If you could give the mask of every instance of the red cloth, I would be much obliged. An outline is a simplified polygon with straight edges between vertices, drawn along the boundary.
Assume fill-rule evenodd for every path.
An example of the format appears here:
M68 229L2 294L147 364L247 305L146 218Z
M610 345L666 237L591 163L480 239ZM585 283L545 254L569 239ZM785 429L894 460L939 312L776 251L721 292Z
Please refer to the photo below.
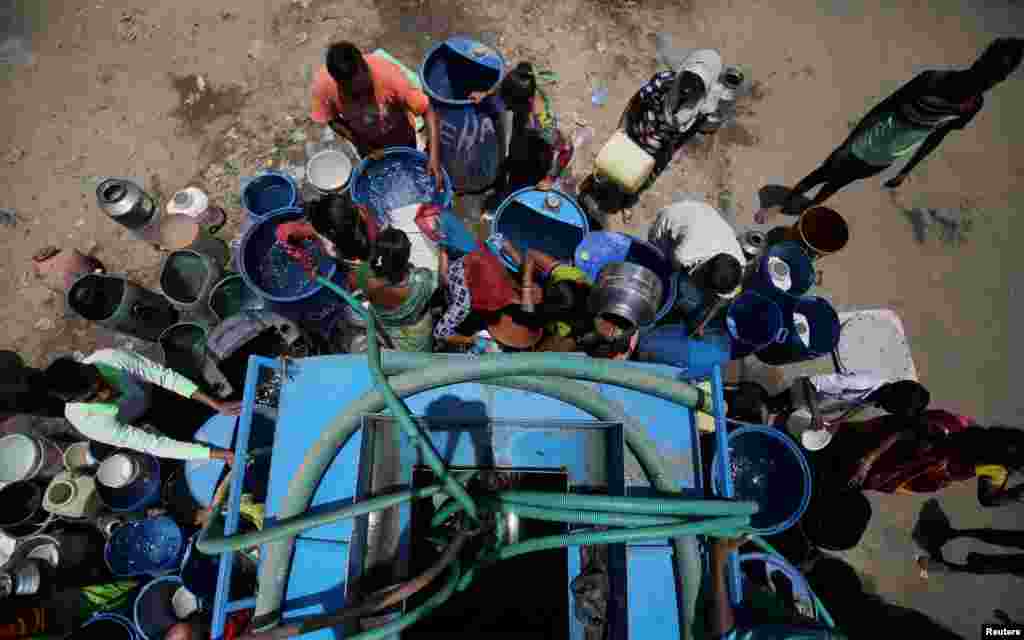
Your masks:
M917 493L928 493L937 491L955 482L965 481L975 476L974 460L966 459L965 452L955 438L950 437L971 427L973 421L966 417L940 410L925 411L923 418L930 434L940 438L933 442L897 443L874 464L864 484L865 489L891 493L898 491ZM879 434L882 440L891 434L890 430Z
M245 634L250 624L254 610L249 609L236 612L229 615L226 621L224 631L224 640L235 640Z
M279 225L275 232L277 243L291 259L301 264L306 273L315 273L315 266L312 255L306 250L302 243L308 240L320 242L319 238L310 223L302 221L294 221Z
M494 312L514 303L517 297L515 284L502 262L486 248L480 248L462 258L465 272L466 285L470 292L472 308L479 311Z
M432 241L436 243L440 241L442 236L440 230L441 223L440 219L441 215L441 211L440 207L434 204L424 203L420 205L415 217L415 222L422 233Z

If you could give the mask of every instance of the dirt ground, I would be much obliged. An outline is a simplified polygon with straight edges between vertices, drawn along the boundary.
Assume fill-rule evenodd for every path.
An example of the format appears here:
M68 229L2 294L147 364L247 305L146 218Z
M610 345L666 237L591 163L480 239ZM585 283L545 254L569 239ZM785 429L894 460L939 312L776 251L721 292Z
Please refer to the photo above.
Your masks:
M609 136L626 100L656 68L655 34L667 34L676 48L713 47L747 71L755 89L741 106L739 122L674 165L642 200L628 229L641 234L657 210L684 192L703 194L712 204L732 198L740 225L751 224L759 189L768 184L792 184L816 166L872 104L924 68L966 65L994 36L1024 33L1024 7L1012 0L713 2L702 0L507 0L489 3L454 0L162 0L146 3L126 0L0 1L0 28L25 34L30 55L0 68L8 115L0 123L0 206L17 211L17 225L0 227L1 347L15 349L39 365L53 352L92 350L98 335L88 324L65 314L64 304L31 276L31 254L48 244L90 252L115 271L154 287L162 256L109 221L96 207L94 187L103 176L133 176L162 201L187 184L201 186L230 211L229 239L237 229L239 178L267 166L279 166L302 159L304 137L319 134L308 121L309 80L328 42L346 38L367 49L381 47L416 69L429 45L455 32L473 35L498 47L509 61L528 60L559 75L550 91L566 128L587 122L597 130L597 144ZM1024 225L1016 210L1022 204L1024 79L1020 73L988 96L985 109L968 129L955 135L896 193L884 192L876 179L848 188L830 203L849 220L853 237L847 249L823 262L825 288L840 307L893 308L904 320L921 377L941 407L958 409L986 423L1022 424L1024 412L1010 365L1023 353L1014 325L1020 318L1021 268L1012 242ZM921 610L971 638L996 606L1024 621L1019 577L916 578L909 533L921 500L874 497L875 517L863 547L849 555L881 596ZM983 511L975 505L973 484L939 496L955 526L1020 528L1022 507ZM972 223L963 238L944 237L934 225L920 239L903 210L917 206L954 206L969 203ZM590 104L592 79L606 81L611 93L606 107ZM596 143L576 167L589 166Z

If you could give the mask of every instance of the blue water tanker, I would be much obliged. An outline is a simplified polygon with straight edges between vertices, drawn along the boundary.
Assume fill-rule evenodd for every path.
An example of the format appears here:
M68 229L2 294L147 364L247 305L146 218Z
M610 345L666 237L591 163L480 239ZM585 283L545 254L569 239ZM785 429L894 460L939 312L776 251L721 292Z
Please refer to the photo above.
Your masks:
M717 448L725 470L730 461L720 367L712 366L710 395L689 384L678 369L662 365L597 360L565 353L468 356L379 351L371 335L369 354L313 357L287 362L253 356L247 373L242 414L233 438L237 458L270 456L264 530L239 534L241 498L252 465L234 466L224 522L202 532L195 548L220 557L212 633L221 636L227 612L254 606L256 625L265 629L295 623L303 637L324 640L351 636L361 630L352 617L372 617L382 638L409 628L442 637L480 636L497 631L518 636L584 638L586 617L572 587L588 576L596 549L606 556L608 637L676 639L693 623L703 570L696 538L697 534L738 535L759 511L757 502L732 500L733 477L723 472L715 495L707 492L693 414L697 410L715 414ZM229 595L236 551L260 544L259 589L255 598L236 600ZM266 420L273 421L273 447L254 452L257 432L267 430ZM741 594L738 572L729 579L733 596ZM427 587L414 590L416 576L432 576ZM468 538L480 543L466 553Z

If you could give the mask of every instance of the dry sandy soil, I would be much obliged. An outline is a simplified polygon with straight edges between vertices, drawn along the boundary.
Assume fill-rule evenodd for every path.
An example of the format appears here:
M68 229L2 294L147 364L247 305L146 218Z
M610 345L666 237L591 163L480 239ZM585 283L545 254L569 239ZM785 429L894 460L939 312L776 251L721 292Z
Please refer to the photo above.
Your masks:
M429 44L454 33L472 34L495 45L512 61L527 59L559 74L551 93L565 124L589 122L602 142L612 130L625 101L655 69L655 34L667 33L676 47L714 47L745 68L756 87L741 109L739 122L671 168L644 198L628 228L641 234L657 210L683 192L700 192L715 204L724 190L732 192L739 224L750 224L762 185L791 184L815 167L873 103L924 68L965 65L995 36L1024 33L1024 9L1018 1L817 1L593 0L472 2L468 0L177 0L5 1L0 3L0 27L28 33L32 59L26 64L0 66L7 115L0 123L0 206L18 211L18 225L0 228L1 347L15 349L39 365L54 351L90 351L99 338L87 324L66 315L63 303L31 277L30 256L47 243L91 252L115 270L154 287L162 254L130 238L96 209L94 187L103 176L134 176L162 200L190 183L203 187L230 210L229 238L238 227L238 177L302 158L302 134L315 134L307 117L309 80L327 42L346 38L365 48L383 47L415 69ZM831 203L851 221L850 247L824 262L824 285L841 307L892 307L903 317L921 376L941 406L958 409L983 421L1020 425L1024 411L1010 365L1021 355L1021 341L1013 326L1020 317L1020 267L1012 239L1024 231L1017 209L1021 203L1024 79L1020 73L990 95L985 109L968 130L952 136L897 194L885 193L875 179L844 191ZM1024 621L1020 578L962 576L921 582L912 570L909 532L921 500L875 496L875 518L862 547L849 555L881 595L925 612L971 638L997 607ZM974 208L969 233L954 243L933 228L920 242L902 210L913 206L951 206L966 202ZM974 484L939 496L956 526L1021 527L1022 508L981 511L973 499ZM590 80L596 73L611 87L608 105L599 109L590 103Z

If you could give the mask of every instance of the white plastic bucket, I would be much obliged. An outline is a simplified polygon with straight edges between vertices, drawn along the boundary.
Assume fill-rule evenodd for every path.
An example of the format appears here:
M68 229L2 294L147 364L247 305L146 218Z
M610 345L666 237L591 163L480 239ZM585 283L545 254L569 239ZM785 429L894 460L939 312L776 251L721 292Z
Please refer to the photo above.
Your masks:
M814 429L812 417L809 411L802 409L796 409L789 417L786 424L788 432L799 440L804 448L810 451L818 451L829 445L833 434L826 429Z
M97 480L102 484L108 487L115 488L121 488L127 486L135 479L138 474L138 466L135 461L131 456L124 454L116 454L107 458L100 466L97 476Z
M15 433L0 438L0 483L7 483L32 480L38 478L48 480L64 469L62 463L63 453L57 445L44 438L20 433Z

